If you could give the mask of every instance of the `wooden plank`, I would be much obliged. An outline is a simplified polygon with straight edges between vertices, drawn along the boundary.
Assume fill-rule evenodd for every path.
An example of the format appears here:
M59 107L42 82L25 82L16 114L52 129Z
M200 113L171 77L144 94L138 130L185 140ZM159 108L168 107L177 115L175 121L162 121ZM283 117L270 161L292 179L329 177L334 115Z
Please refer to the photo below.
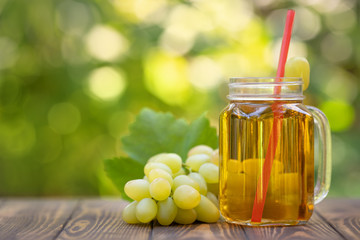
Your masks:
M347 239L360 239L360 199L328 199L316 206L319 212L320 216L321 216L342 235Z
M161 226L155 223L153 231L153 239L168 239L171 234L171 238L178 239L230 239L234 238L239 239L314 239L319 240L324 239L344 239L342 235L337 232L333 227L326 222L315 212L310 220L306 225L282 227L243 227L239 225L232 224L228 224L225 222L220 222L216 224L205 224L197 223L190 225L181 225L173 224L169 226Z
M76 201L72 200L50 200L28 199L7 199L2 205L0 209L0 240L25 239L29 240L34 239L54 239L63 227L75 207Z
M328 223L324 222L322 218L315 212L308 223L304 225L297 226L275 227L250 227L245 229L246 236L250 239L298 239L296 240L305 239L311 239L318 240L325 239L323 240L333 239L331 240L343 239L343 237L336 232Z
M153 232L152 238L158 240L165 240L174 239L178 240L185 239L204 239L208 240L233 239L246 239L243 227L239 225L229 224L223 221L221 222L219 221L218 223L208 224L197 222L193 223L195 224L187 225L172 224L169 226L162 226L157 223L154 224Z
M126 240L135 239L139 240L144 239L148 240L151 235L151 231L152 229L151 224L145 224L131 225L124 222L121 217L122 210L128 203L120 200L102 199L95 199L91 200L84 200L80 202L79 207L75 211L71 218L57 239L112 239L122 239Z
M303 239L326 240L333 239L331 240L343 239L343 237L336 232L328 223L324 222L322 218L315 212L307 224L303 225L296 226L274 227L249 227L244 229L248 239L294 239L299 240Z
M156 223L152 224L132 225L127 224L121 220L121 212L127 203L120 200L103 200L97 199L80 201L78 205L76 200L50 200L28 199L0 199L0 240L23 239L129 239L217 239L326 239L360 239L360 199L328 199L315 207L316 211L308 224L303 226L283 227L248 227L220 222L213 224L196 223L191 225L179 225L161 226Z

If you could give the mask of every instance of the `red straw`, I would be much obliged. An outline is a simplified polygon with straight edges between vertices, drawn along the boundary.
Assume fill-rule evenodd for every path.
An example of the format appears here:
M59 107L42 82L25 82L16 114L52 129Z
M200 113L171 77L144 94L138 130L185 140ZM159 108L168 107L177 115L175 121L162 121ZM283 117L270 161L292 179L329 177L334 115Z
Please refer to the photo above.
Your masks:
M258 180L251 221L254 222L261 222L264 207L265 203L266 195L270 178L271 170L277 146L282 125L282 121L283 117L280 106L276 104L272 104L272 109L274 113L274 120L272 130L270 135L269 142L262 173ZM281 82L284 75L285 69L285 65L287 58L291 35L295 12L294 10L288 10L287 15L283 36L282 43L278 65L276 82ZM276 86L274 90L274 94L277 95L281 93L281 86Z

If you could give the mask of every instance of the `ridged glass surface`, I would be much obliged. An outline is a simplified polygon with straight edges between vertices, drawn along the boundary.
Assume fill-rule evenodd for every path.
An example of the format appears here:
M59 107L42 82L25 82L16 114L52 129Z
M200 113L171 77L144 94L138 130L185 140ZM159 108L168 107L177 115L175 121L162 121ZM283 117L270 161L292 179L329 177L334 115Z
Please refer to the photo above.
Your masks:
M262 171L274 119L272 108L274 101L256 101L248 102L234 101L223 111L220 118L220 207L223 217L230 222L250 224L257 183ZM276 151L267 192L262 222L270 224L297 224L308 220L313 212L314 198L314 152L313 148L314 138L314 120L310 113L300 101L289 101L283 102L277 101L280 106L283 118Z

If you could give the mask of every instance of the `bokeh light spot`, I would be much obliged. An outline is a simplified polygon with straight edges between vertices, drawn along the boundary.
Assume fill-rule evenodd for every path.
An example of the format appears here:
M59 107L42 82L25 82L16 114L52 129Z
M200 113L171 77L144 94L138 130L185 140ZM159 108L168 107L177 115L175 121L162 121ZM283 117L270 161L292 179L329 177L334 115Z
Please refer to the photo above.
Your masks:
M203 56L199 56L191 60L189 66L189 79L192 84L196 87L200 89L204 89L204 90L213 88L221 82L222 76L221 68L217 65L218 64L209 58Z
M214 0L207 0L205 1L196 1L195 6L199 9L206 15L211 16L212 20L217 27L231 33L238 32L247 26L247 25L253 16L253 5L247 1L231 0L220 0L222 1Z
M134 12L138 19L142 20L142 21L146 20L147 22L151 21L150 22L154 19L158 20L155 16L162 12L161 10L165 8L166 6L167 1L165 0L134 0Z
M57 22L60 29L69 34L73 34L78 35L83 34L91 24L91 18L89 10L87 5L77 1L70 0L66 1L62 1L57 9Z
M321 24L320 17L314 12L306 8L302 7L293 8L296 12L296 16L294 20L293 37L296 37L302 40L308 40L314 38L320 32L321 28ZM266 19L266 23L269 29L272 29L276 36L282 37L283 31L283 27L285 23L284 17L287 13L287 9L279 9L271 12ZM291 44L290 50L292 47L292 41Z
M299 56L306 57L307 57L308 53L306 44L302 42L292 38L291 42L291 46L289 49L288 55L288 59ZM269 50L272 54L272 58L267 59L271 65L275 68L277 68L280 50L281 48L282 39L280 38L274 43L269 45Z
M356 0L306 0L313 8L320 12L324 13L339 12L343 11L347 9L353 8L356 3Z
M350 128L352 125L355 119L355 111L353 107L349 104L343 101L337 101L333 100L331 101L326 101L321 104L320 109L324 112L328 119L330 123L331 130L335 132L341 132L346 130Z
M294 20L294 27L293 34L303 40L308 40L313 38L318 34L321 29L321 24L320 17L314 12L309 10L309 9L301 7L299 7L294 9L296 12L296 16Z
M331 12L335 10L341 0L298 0L296 1L301 3L299 4L303 4L311 6L320 12Z
M351 56L352 52L353 49L351 40L348 36L341 34L329 34L322 40L321 45L321 52L324 57L331 62L339 62L343 61L347 59Z
M162 34L160 37L160 45L162 49L166 51L175 55L182 55L186 53L193 47L194 43L194 35L188 34L180 28L170 27L168 27Z
M204 32L212 30L214 28L213 23L209 17L209 16L204 14L200 9L182 4L175 7L170 13L166 23L165 23L167 27L174 27L178 29L182 29L183 32L190 35L195 35L199 32Z
M222 70L223 74L226 78L237 76L268 76L273 71L272 66L263 60L266 56L268 45L270 39L267 32L264 29L262 20L258 18L253 18L236 38L236 44L226 49L217 50L218 53L215 58Z
M244 56L240 54L231 53L229 54L224 54L218 57L217 61L219 65L221 68L223 74L227 79L231 77L242 76L246 76L249 74L243 69L247 69L247 68L250 64L246 56Z
M112 0L111 2L113 5L116 11L120 14L122 18L126 19L127 21L134 22L138 22L138 20L139 20L135 14L135 4L134 0Z
M172 56L163 52L155 52L150 54L146 57L145 66L145 84L149 91L166 103L170 105L181 105L185 103L189 96L191 90L190 85L187 74L188 70L188 66L187 62L184 58Z
M168 2L165 0L111 0L115 8L120 15L127 20L133 22L143 22L147 24L152 23L158 23L163 22L163 20L167 14L167 8Z
M50 128L54 130L56 133L63 134L69 134L75 131L78 127L81 121L81 116L79 111L78 108L71 103L67 102L62 102L64 103L60 103L53 105L48 113L48 121Z
M209 18L196 8L180 4L172 9L170 13L165 22L165 29L160 37L160 47L164 50L176 55L182 55L188 52L193 46L196 38L199 33L211 30L213 27L212 23Z
M276 36L282 36L283 29L284 23L284 17L282 16L286 16L287 10L285 9L279 9L272 11L266 18L265 24L266 23L268 29L271 29L271 32Z
M97 25L91 29L89 33L86 37L86 47L89 54L95 58L99 60L106 61L113 61L122 56L127 52L129 46L128 40L124 36L114 29L108 26L101 25Z
M110 100L115 100L119 98L123 93L126 87L126 82L124 74L120 71L110 67L102 67L92 71L89 77L88 81L88 85L90 93L95 97L101 100L109 101Z
M330 29L331 30L335 32L340 31L347 31L353 28L356 24L356 13L351 9L347 10L349 11L339 12L341 13L327 14L325 20L327 25Z

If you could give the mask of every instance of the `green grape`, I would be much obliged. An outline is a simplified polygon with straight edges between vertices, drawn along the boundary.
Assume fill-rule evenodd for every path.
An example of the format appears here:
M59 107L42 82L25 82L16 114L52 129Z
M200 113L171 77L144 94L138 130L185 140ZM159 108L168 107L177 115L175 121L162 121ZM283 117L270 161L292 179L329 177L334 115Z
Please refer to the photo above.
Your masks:
M176 223L181 224L189 224L193 223L196 219L197 218L197 214L195 210L193 209L184 209L178 208L177 214L174 220Z
M173 183L173 179L171 175L167 172L161 169L154 169L149 172L148 179L150 183L156 179L157 178L163 178L167 180L170 184L172 187Z
M193 172L188 175L192 180L193 180L198 183L199 187L199 190L200 194L205 195L207 194L207 184L203 177L198 173Z
M171 175L172 175L172 172L170 168L166 165L162 163L150 162L151 163L147 163L144 168L144 172L147 177L148 175L149 174L151 170L156 169L161 169L167 172Z
M197 220L208 223L212 223L218 221L220 214L218 208L206 197L202 195L201 194L201 199L199 204L196 208L195 206L195 210L197 214Z
M200 166L199 172L204 178L207 183L218 183L219 181L219 167L212 163L206 163Z
M130 224L134 224L139 223L141 222L136 218L136 207L138 203L137 201L134 201L132 202L126 206L122 212L122 219L126 222Z
M192 155L189 157L187 159L185 163L192 171L199 171L200 166L205 163L210 162L210 156L209 156L205 154L195 154L197 155Z
M302 57L293 57L286 62L285 69L285 77L301 77L303 81L303 90L305 90L308 88L310 79L310 67L309 63L306 58Z
M135 179L137 180L132 180L127 182L124 187L124 191L128 197L134 200L139 201L143 199L144 198L150 198L149 186L149 182L143 179Z
M215 164L215 165L219 166L219 149L218 149L214 150L214 151L211 157L210 162Z
M153 156L149 159L148 159L147 163L156 162L156 159L162 156L168 154L166 153L160 153L158 154L157 154Z
M157 211L157 205L155 201L153 199L149 198L144 198L137 204L136 209L136 217L139 221L143 223L147 223L151 221L156 217Z
M199 204L201 197L200 198L200 193L194 188L190 186L186 185L182 185L177 188L173 194L173 198L175 203L179 208L186 209L191 209L195 207Z
M157 221L162 225L170 225L174 220L177 214L178 209L173 200L171 197L170 197L165 200L157 202L158 209L157 216Z
M210 157L212 156L213 150L211 147L204 145L200 145L193 147L188 153L188 157L192 156L193 155L201 154L205 154L209 156Z
M161 154L153 161L156 162L162 163L168 166L172 171L172 173L174 173L178 172L181 168L182 164L182 160L180 156L174 153L170 153L166 154Z
M157 178L151 182L150 187L150 195L156 200L160 201L164 200L170 196L171 190L171 186L169 182L166 179L162 178Z
M209 184L208 182L207 186L208 192L210 192L214 194L216 196L220 195L219 194L219 184L217 183Z
M206 196L218 209L219 207L219 202L217 198L214 193L210 192L208 192Z
M174 178L181 175L186 175L185 169L183 168L182 167L179 171L174 174L173 175Z
M198 191L200 191L200 187L199 184L188 176L186 175L182 175L178 176L174 179L172 189L174 192L179 186L184 185L188 185L193 187L194 188Z

